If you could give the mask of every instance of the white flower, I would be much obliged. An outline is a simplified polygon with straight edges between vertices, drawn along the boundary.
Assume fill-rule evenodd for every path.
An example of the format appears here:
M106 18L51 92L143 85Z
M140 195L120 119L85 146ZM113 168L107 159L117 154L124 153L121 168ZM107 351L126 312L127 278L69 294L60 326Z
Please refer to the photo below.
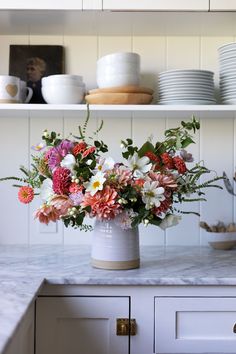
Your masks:
M43 182L40 189L40 195L41 199L45 202L49 202L50 200L54 195L53 189L52 186L52 180L48 178L43 181Z
M72 171L73 171L74 167L76 163L76 161L74 155L70 154L67 154L63 159L60 164L62 168L63 167L64 167Z
M96 166L95 169L96 172L105 172L106 170L110 170L114 168L114 164L115 164L114 160L110 157L106 158L100 157Z
M159 227L164 230L167 228L177 225L181 219L181 216L174 215L170 214L171 215L167 215L160 224Z
M165 191L163 187L158 187L159 183L158 181L147 181L144 183L141 193L142 191L142 199L145 204L145 208L148 210L154 207L159 207L161 203L160 202L166 199L165 198L164 193Z
M90 193L93 197L98 190L102 190L103 189L103 185L106 180L104 177L104 173L100 172L99 171L96 175L92 176L89 182L85 183L86 191L90 192Z
M136 178L142 177L144 173L146 173L151 170L152 164L148 162L150 162L149 158L145 156L141 157L141 158L139 157L137 152L136 151L133 155L128 158L128 166L133 172L134 170L134 177L138 177Z

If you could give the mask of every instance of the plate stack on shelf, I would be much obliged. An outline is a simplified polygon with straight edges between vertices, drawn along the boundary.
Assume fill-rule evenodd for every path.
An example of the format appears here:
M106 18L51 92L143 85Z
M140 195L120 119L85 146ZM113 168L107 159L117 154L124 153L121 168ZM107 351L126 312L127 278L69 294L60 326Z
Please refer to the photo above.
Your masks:
M220 72L220 92L222 103L227 104L236 104L236 43L230 43L220 47L218 50L219 54Z
M214 78L213 80L214 73L210 71L204 70L171 70L160 73L159 78L159 104L174 105L174 104L179 105L183 104L184 105L208 105L217 103L214 97Z

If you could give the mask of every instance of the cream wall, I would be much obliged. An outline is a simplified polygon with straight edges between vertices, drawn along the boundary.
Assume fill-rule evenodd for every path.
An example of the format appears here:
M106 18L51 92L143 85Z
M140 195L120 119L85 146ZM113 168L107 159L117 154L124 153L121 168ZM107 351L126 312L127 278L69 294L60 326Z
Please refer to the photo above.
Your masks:
M67 73L83 75L86 84L88 89L96 87L96 61L99 57L112 52L121 51L133 51L141 54L142 85L155 88L155 83L158 73L167 69L185 68L208 69L215 72L216 87L218 83L218 63L217 48L222 44L234 41L235 37L201 37L197 36L181 37L166 37L154 36L150 37L130 36L42 36L0 36L1 53L0 62L0 74L8 74L9 44L56 44L65 46ZM30 146L40 141L42 131L46 128L62 132L66 137L69 132L76 132L76 128L84 119L84 113L62 112L54 113L33 112L29 115L24 113L19 114L8 112L5 119L0 119L0 159L1 163L0 176L13 175L18 174L18 165L23 164L29 164L31 151ZM17 189L11 187L11 182L0 183L0 216L1 220L0 239L1 244L23 243L38 244L42 243L65 244L89 243L91 239L91 233L82 233L77 230L65 229L60 223L45 227L34 220L32 214L38 202L34 202L28 207L17 202ZM105 123L101 136L107 143L114 158L120 158L120 138L132 137L136 143L141 144L151 133L156 138L162 138L164 130L168 127L177 126L181 120L190 118L188 114L179 114L179 118L157 117L155 113L117 113L92 114L90 125L92 131L102 117ZM190 149L194 154L196 161L204 160L208 166L219 173L226 171L228 175L232 176L236 166L235 155L235 140L236 136L235 119L224 116L214 118L213 114L207 118L196 117L201 119L201 131L195 138L197 143ZM153 227L141 228L141 244L170 245L197 245L206 243L204 231L199 229L199 218L195 216L184 216L180 225L165 232ZM207 194L208 202L186 205L193 210L201 212L201 219L213 224L219 220L230 222L235 219L235 200L225 191L212 190Z

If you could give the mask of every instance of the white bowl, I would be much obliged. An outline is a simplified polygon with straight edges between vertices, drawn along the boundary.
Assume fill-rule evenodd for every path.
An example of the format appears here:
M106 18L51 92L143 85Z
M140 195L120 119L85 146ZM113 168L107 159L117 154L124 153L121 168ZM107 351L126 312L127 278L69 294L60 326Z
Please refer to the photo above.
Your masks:
M75 104L82 103L82 102L84 98L84 88L78 86L72 85L60 85L55 86L51 85L52 86L42 86L42 94L45 101L50 104Z
M120 65L109 65L102 67L97 67L97 75L106 75L125 74L134 74L139 75L140 73L140 68L129 64L127 65L123 65L123 63Z
M42 78L42 85L50 84L54 83L55 84L70 84L75 83L73 84L79 83L79 84L83 83L83 77L78 75L67 75L61 74L59 75L52 75L45 77Z
M136 74L119 74L115 75L97 75L97 84L99 88L114 87L124 86L129 85L133 85L138 86L140 82L140 76Z
M120 52L116 53L112 53L102 57L97 61L98 65L101 65L101 63L106 64L113 64L119 62L123 62L138 63L139 65L140 61L140 57L139 54L135 53L127 52Z

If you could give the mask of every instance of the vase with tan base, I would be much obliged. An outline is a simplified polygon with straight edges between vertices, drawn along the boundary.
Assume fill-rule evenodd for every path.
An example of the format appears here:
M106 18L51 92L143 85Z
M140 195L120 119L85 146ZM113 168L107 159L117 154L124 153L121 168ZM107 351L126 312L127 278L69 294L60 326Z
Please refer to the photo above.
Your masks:
M139 268L140 264L139 241L139 232L138 227L134 228L127 229L123 229L118 225L116 224L115 220L103 221L96 220L94 226L93 236L92 243L91 262L93 267L98 268L113 270L124 270L128 269Z

